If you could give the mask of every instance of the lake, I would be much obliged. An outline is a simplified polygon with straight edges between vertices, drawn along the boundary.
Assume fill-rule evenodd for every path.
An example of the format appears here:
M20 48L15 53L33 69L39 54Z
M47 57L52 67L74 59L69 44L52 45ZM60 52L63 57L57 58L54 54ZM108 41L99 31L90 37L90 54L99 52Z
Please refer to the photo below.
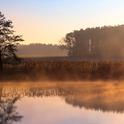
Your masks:
M108 82L102 81L95 82L43 82L39 82L17 83L2 83L0 86L0 124L124 124L124 83L121 81Z

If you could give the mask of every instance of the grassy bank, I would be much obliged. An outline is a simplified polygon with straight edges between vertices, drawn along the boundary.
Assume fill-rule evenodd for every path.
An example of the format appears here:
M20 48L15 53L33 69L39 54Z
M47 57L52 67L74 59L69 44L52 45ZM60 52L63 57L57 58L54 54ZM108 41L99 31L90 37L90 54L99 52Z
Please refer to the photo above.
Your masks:
M88 61L75 62L69 61L32 61L28 62L23 62L19 64L15 65L12 65L8 64L4 65L4 69L3 73L0 74L0 81L11 80L15 80L19 81L24 80L48 80L46 79L55 80L101 80L99 79L105 80L114 79L112 80L124 79L124 62L120 62L104 61L98 61L94 62Z

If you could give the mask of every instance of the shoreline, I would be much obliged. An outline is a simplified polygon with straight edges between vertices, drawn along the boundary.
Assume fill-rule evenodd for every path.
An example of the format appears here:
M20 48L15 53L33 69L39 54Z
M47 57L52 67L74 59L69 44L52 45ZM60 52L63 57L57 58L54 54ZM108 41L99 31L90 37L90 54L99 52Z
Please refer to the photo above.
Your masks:
M103 80L107 81L108 80L124 80L124 62L116 62L110 61L102 62L104 61L98 62L84 61L80 62L64 61L59 62L53 61L32 61L30 62L23 62L19 64L14 65L6 64L4 65L4 69L2 73L0 73L0 82L9 81L14 81L18 82L25 81L43 81L47 80L56 81L87 81L91 80L92 81Z

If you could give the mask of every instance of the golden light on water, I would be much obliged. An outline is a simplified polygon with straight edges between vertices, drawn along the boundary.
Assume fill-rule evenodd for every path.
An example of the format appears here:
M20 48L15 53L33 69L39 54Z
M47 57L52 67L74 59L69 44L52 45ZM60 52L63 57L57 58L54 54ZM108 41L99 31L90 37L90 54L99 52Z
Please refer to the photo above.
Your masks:
M17 112L24 116L23 117L21 121L22 124L28 123L32 124L36 123L38 124L42 123L49 124L55 124L62 123L62 124L75 122L80 124L91 123L100 124L98 123L107 124L111 123L114 124L118 124L116 123L123 124L124 122L124 112L123 114L124 109L123 105L124 101L124 96L123 98L124 90L124 85L123 81L110 81L106 82L102 81L92 82L58 82L51 82L47 81L49 82L31 83L33 82L17 83L5 83L1 85L0 84L0 89L2 89L2 94L1 94L4 99L8 99L6 98L12 99L17 96L21 96L19 100L16 102Z

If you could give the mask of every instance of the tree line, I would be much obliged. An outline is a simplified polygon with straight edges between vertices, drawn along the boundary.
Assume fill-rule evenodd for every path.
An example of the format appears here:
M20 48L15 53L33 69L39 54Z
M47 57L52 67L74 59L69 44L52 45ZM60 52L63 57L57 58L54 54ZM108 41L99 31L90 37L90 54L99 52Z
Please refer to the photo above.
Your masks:
M71 56L77 57L90 58L98 58L96 59L105 58L123 58L124 56L124 25L121 25L117 26L106 26L102 27L90 28L78 30L72 32L67 34L64 39L63 42L68 50L68 55Z

